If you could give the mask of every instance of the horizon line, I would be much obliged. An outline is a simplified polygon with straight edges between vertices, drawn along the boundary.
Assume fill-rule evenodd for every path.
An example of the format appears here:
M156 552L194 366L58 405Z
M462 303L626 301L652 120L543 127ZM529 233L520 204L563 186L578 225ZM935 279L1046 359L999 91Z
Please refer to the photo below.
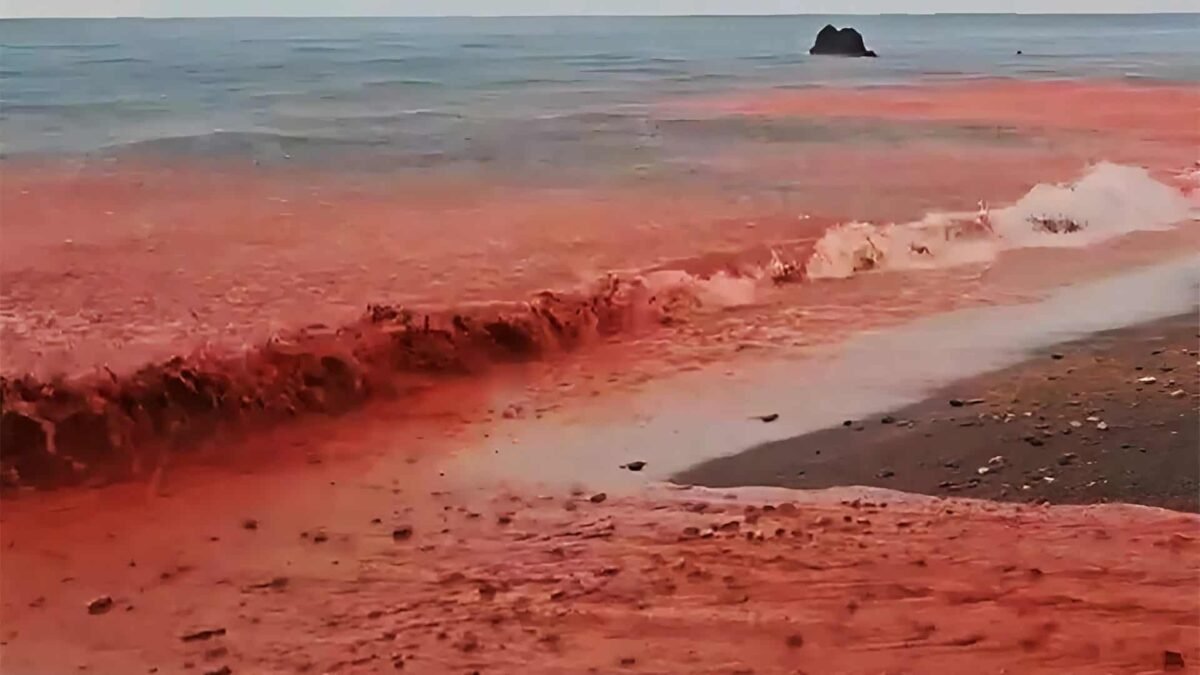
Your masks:
M429 19L482 18L505 19L532 18L735 18L756 17L885 16L1085 16L1131 16L1200 15L1200 11L1113 11L1069 12L992 12L982 11L948 12L861 12L835 13L826 12L698 13L663 14L641 13L605 14L353 14L260 14L198 15L81 15L21 16L0 16L0 20L113 20L128 19L151 20L208 19L370 19L393 18Z

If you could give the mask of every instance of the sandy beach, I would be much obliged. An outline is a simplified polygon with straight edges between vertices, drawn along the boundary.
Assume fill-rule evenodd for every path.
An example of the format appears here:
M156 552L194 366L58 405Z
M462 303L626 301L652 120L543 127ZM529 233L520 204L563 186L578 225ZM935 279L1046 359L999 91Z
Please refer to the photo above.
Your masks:
M1200 409L1197 405L1197 315L1193 313L1144 325L1099 334L1077 342L1060 345L1022 364L951 385L923 402L868 419L848 421L802 437L768 443L696 467L675 476L677 482L715 487L758 485L813 489L842 485L874 486L939 496L959 495L991 500L1059 503L1136 503L1194 512L1200 509Z

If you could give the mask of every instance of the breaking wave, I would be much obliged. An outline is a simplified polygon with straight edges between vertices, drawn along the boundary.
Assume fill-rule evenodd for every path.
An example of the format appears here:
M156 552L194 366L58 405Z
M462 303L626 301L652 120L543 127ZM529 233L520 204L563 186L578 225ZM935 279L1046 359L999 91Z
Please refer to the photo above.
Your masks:
M771 258L725 266L705 272L664 269L606 276L573 292L538 292L527 301L425 311L387 305L370 305L359 320L340 327L316 325L284 333L243 354L196 353L148 365L127 376L109 371L74 380L0 376L0 485L67 485L91 478L113 479L144 475L160 463L165 448L185 447L226 427L282 421L305 412L331 414L355 407L373 396L395 391L399 374L471 374L499 362L536 359L612 336L680 321L697 308L721 309L754 305L765 286L844 277L877 270L909 270L988 262L1007 249L1037 246L1083 246L1136 230L1162 229L1197 216L1196 192L1172 188L1139 168L1103 163L1089 168L1077 182L1067 185L1038 185L1012 205L992 210L983 204L977 213L933 213L916 222L892 224L853 222L830 226L795 261L767 248ZM1177 176L1186 183L1193 173Z
M1179 190L1158 180L1143 168L1104 162L1091 166L1079 180L1070 184L1038 184L1014 204L993 210L981 201L978 213L934 213L917 222L886 224L854 222L832 227L818 242L804 269L808 278L845 278L865 271L918 269L987 262L1006 249L1037 247L1082 247L1135 231L1160 230L1197 217L1199 203Z

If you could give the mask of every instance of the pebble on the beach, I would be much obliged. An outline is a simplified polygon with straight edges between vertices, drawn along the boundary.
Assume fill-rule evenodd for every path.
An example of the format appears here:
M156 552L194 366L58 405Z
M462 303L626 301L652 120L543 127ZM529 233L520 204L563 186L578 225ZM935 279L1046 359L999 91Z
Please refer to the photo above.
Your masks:
M98 615L106 613L113 608L114 602L110 596L101 596L94 599L88 603L87 608L88 613L94 615Z
M1157 382L1157 378L1153 376L1145 376L1137 379L1136 382L1143 384L1152 384Z

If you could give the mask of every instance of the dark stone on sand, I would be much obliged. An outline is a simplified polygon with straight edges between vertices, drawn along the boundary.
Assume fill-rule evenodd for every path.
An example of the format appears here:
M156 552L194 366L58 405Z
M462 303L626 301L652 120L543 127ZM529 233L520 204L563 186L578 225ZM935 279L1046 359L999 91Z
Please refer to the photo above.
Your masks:
M949 405L953 407L963 407L966 403L960 399L949 399Z
M225 628L220 627L218 628L212 628L202 629L183 634L180 638L183 642L205 641L217 637L224 636L227 632Z
M602 492L592 495L588 500L593 503L600 503L604 502L607 498L607 494Z
M842 426L847 428L853 426L853 420L846 420L842 422Z
M887 415L881 418L881 424L893 424L896 420L892 415Z
M622 465L622 468L626 468L630 471L637 472L641 471L647 464L645 461L638 460Z
M808 52L812 55L831 55L855 57L877 57L876 53L866 48L862 35L853 28L848 28L839 29L831 25L827 25L820 30L812 47Z
M112 609L114 603L111 597L107 596L101 596L89 602L87 606L88 613L92 615L98 615L106 613Z
M401 541L406 540L412 537L413 531L412 527L406 525L397 527L393 530L392 535L394 541Z
M1074 463L1078 456L1076 453L1070 452L1066 452L1061 455L1058 459L1058 464L1062 466L1066 466Z
M1167 671L1184 670L1185 664L1182 654L1179 652L1168 650L1164 650L1163 655L1163 670Z
M779 414L774 413L764 415L755 417L757 419L765 423L769 423L775 421L779 418Z
M885 469L878 472L877 477L884 479L893 477L895 474L892 470Z
M242 521L242 525L243 529L250 530L258 530L258 520L251 518L247 518Z

